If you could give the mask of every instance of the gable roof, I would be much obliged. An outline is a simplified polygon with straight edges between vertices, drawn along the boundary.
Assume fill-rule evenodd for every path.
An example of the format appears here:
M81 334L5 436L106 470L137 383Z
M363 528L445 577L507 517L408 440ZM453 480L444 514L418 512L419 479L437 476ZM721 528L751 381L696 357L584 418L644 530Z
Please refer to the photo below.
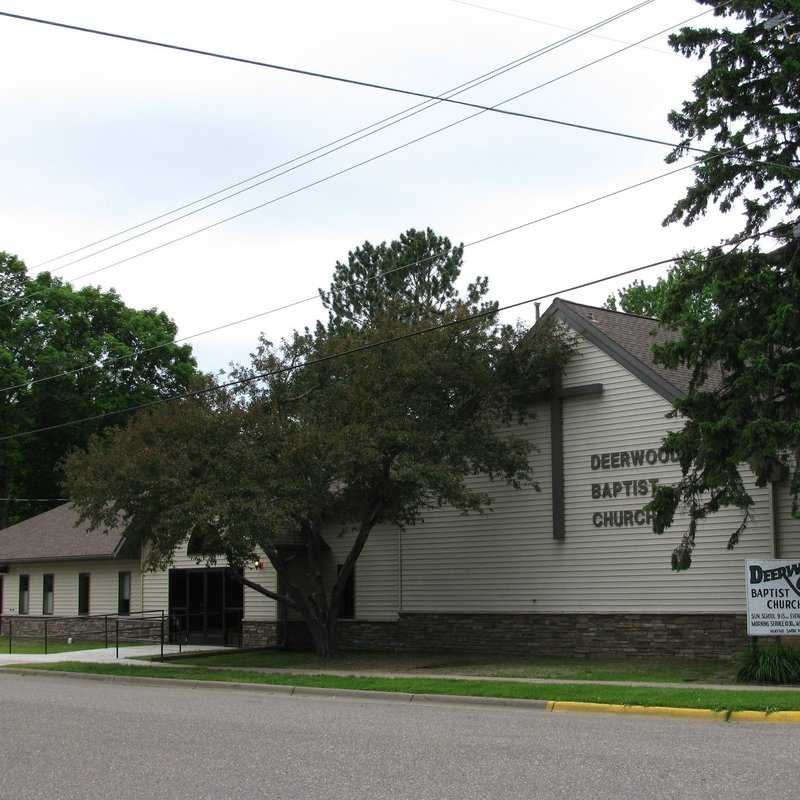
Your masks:
M681 365L674 369L666 368L656 363L652 351L652 345L671 341L678 333L660 325L656 319L581 304L556 298L542 318L555 314L565 323L611 357L670 402L688 392L692 372L688 367ZM710 376L709 383L716 384L721 376Z
M0 564L36 561L48 561L96 559L135 558L137 554L127 547L123 528L89 531L87 524L78 524L78 511L70 504L66 503L9 527L0 531Z

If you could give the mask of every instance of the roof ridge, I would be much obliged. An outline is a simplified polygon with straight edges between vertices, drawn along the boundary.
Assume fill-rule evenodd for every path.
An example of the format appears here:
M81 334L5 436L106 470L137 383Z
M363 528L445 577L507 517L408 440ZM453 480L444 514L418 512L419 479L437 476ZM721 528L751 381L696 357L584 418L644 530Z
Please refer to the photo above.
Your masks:
M588 308L609 313L617 314L630 317L649 320L661 324L661 321L656 317L632 313L615 309L609 309L602 306L597 306L585 303L580 303L575 301L567 300L559 297L555 299L565 304L566 304Z

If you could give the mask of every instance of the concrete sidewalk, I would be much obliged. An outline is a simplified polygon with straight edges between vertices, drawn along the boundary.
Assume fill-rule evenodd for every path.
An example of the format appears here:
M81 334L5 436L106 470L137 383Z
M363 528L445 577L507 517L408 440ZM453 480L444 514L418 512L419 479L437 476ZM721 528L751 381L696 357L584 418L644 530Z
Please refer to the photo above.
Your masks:
M5 666L25 664L56 663L67 661L73 661L93 663L112 663L132 658L146 658L160 655L160 644L151 644L126 647L120 647L118 660L115 647L42 654L0 653L0 666ZM224 648L216 646L198 645L183 645L183 653L224 652ZM164 654L174 655L179 653L178 645L164 645ZM160 662L144 662L140 663L160 663Z

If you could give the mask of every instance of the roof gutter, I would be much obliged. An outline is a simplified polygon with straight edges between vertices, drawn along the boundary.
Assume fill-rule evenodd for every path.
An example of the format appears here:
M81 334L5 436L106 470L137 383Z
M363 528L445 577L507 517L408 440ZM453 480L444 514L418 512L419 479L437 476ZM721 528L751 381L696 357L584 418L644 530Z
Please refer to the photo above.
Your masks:
M105 554L97 554L62 556L34 556L14 558L0 558L0 571L7 571L7 566L22 563L39 563L73 561L117 560L116 554L103 553Z

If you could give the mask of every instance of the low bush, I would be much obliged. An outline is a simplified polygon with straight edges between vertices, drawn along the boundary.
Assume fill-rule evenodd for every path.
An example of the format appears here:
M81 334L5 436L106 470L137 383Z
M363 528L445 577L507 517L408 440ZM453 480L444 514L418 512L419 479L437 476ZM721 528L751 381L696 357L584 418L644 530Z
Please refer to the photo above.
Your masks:
M754 682L776 684L785 684L800 683L800 648L786 646L779 644L757 645L750 647L743 653L737 673L737 680L741 682Z

